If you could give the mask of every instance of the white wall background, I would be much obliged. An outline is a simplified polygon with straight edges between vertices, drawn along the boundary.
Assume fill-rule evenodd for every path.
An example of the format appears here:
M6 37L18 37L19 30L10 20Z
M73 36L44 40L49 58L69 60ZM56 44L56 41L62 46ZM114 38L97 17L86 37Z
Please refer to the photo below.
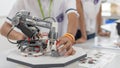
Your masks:
M0 0L0 16L4 16L8 15L9 12L16 0Z

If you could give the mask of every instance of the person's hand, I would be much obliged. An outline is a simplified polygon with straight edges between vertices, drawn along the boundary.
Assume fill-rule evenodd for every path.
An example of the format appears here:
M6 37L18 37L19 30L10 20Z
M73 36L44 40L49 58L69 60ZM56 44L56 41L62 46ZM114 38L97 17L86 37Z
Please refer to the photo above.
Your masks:
M119 47L120 47L120 42L115 42L114 44Z
M74 44L77 44L86 42L87 38L82 38L84 37L80 38L74 42L76 43Z
M58 48L58 52L61 53L63 52L61 51L66 51L64 54L64 56L67 56L74 55L76 51L74 50L72 46L74 42L73 42L67 37L64 36L58 39L59 41L59 43L57 47ZM64 45L61 47L59 46ZM59 49L59 47L60 47L60 48Z
M102 36L106 36L109 37L110 36L110 32L104 32L100 31L102 32L98 32L98 35Z
M44 37L43 36L40 32L36 35L40 38Z
M22 40L26 39L26 36L20 33L18 34L14 34L14 37L12 37L17 39L15 40Z

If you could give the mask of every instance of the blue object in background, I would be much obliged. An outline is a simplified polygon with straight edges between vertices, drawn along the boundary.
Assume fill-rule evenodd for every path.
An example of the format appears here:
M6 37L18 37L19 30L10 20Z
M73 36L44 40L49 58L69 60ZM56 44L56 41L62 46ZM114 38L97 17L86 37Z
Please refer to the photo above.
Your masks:
M105 22L105 24L115 23L116 20L119 20L117 19L107 19Z

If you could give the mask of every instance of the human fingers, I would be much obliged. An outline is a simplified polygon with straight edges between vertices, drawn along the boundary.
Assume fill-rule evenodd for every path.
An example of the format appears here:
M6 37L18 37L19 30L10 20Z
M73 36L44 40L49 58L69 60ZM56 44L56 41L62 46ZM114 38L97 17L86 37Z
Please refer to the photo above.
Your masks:
M58 41L57 48L58 48L62 45L64 45L67 41L65 37L61 37L56 41Z
M71 47L64 55L65 56L69 56L75 54L75 50Z
M58 49L59 52L66 50L68 50L72 45L73 44L69 41L67 41L63 46Z

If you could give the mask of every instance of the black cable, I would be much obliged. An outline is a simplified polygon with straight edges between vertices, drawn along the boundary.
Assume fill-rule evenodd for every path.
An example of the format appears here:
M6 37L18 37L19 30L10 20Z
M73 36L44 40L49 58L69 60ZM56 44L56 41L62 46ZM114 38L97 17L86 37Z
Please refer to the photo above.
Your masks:
M13 42L9 39L9 35L11 32L15 27L16 26L12 26L12 27L7 34L7 39L9 42L13 44L17 44L17 42Z

